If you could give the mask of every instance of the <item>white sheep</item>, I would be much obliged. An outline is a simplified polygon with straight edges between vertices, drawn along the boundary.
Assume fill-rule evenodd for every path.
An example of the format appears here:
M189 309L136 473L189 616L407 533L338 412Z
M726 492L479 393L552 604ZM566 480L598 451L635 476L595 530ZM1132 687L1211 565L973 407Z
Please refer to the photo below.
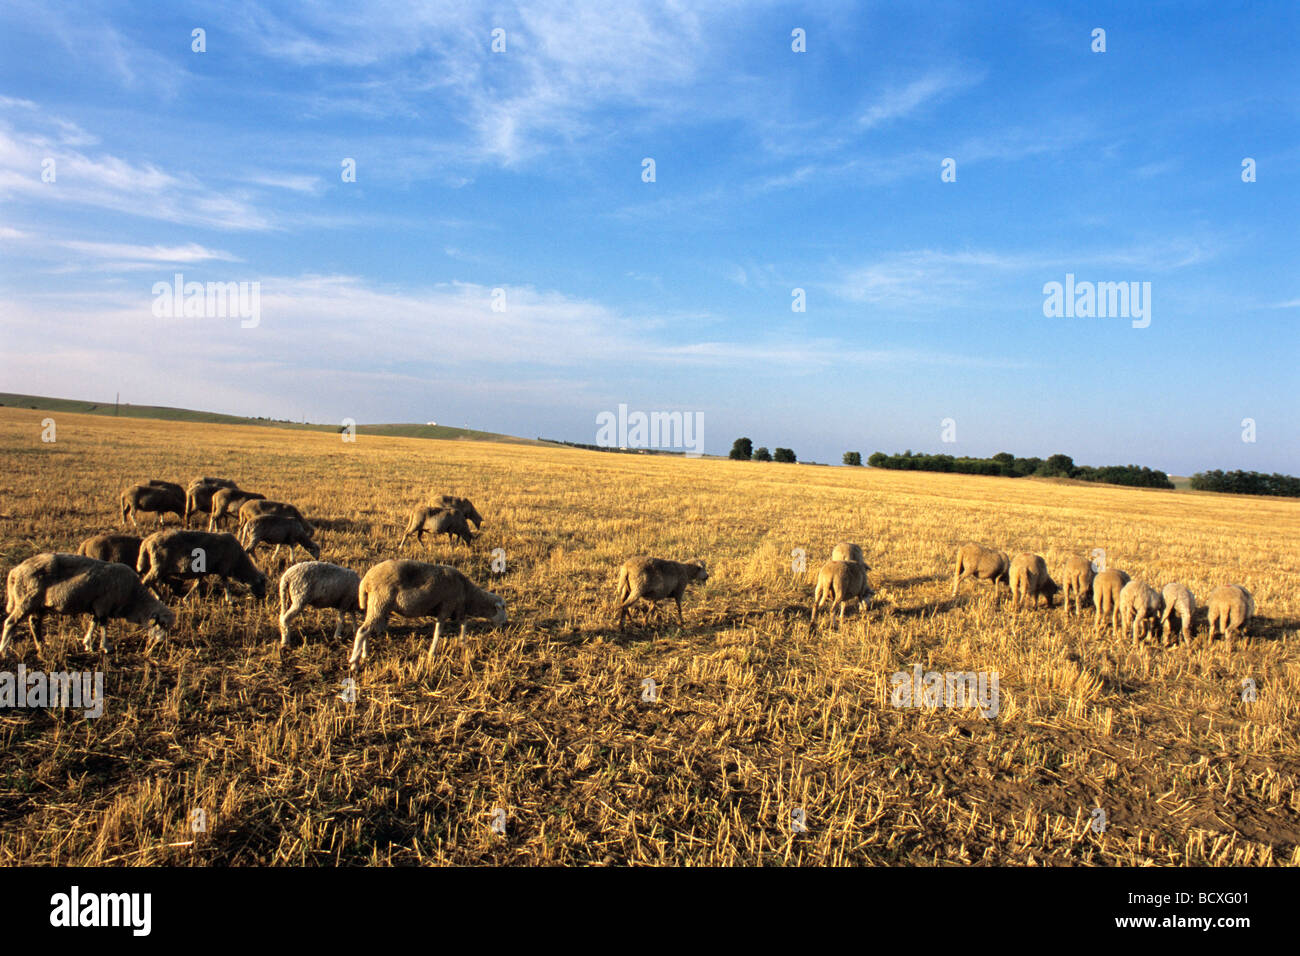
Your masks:
M869 585L868 576L869 567L860 561L832 560L825 563L819 571L816 584L811 620L815 622L818 609L829 600L832 617L838 604L839 610L838 622L842 623L845 609L848 605L858 606L870 599L873 593Z
M1116 569L1108 569L1098 573L1093 580L1093 598L1095 610L1094 621L1094 632L1100 632L1103 614L1109 619L1112 632L1118 628L1120 615L1120 598L1123 589L1130 581L1130 577L1126 572Z
M1164 607L1164 600L1163 596L1141 580L1134 579L1124 586L1120 593L1119 608L1123 630L1127 631L1131 630L1134 643L1139 643L1149 633L1153 632L1156 625L1162 618Z
M1067 560L1062 575L1062 581L1064 597L1063 608L1068 618L1070 610L1070 595L1074 595L1075 615L1081 614L1081 603L1084 595L1091 595L1095 574L1092 564L1087 558L1072 554Z
M388 560L372 567L362 579L358 589L358 606L365 614L365 620L357 630L349 663L353 670L367 657L368 638L385 634L390 614L395 612L406 617L435 617L437 621L428 654L433 656L444 622L459 623L463 639L466 618L486 618L496 625L503 625L508 621L505 601L497 595L479 588L456 568L410 560Z
M1172 617L1176 614L1181 625L1181 635L1184 640L1190 640L1193 635L1194 627L1193 619L1197 609L1196 599L1190 589L1180 583L1171 583L1164 586L1162 593L1164 608L1162 615L1162 643L1168 643L1173 629Z
M831 557L831 561L850 561L860 563L864 563L864 556L861 547L855 543L845 541L841 541L835 545Z
M135 571L124 565L84 556L59 553L44 553L28 558L10 571L7 581L7 614L0 637L0 655L8 652L15 630L24 619L29 620L33 638L39 653L43 614L73 615L88 614L92 618L83 643L87 651L92 650L95 626L100 629L100 650L108 652L106 624L112 618L150 626L146 654L175 623L175 614L158 600L141 582Z
M1208 637L1212 638L1217 628L1229 641L1235 636L1243 633L1246 625L1255 614L1255 602L1250 592L1242 586L1233 584L1219 586L1210 594L1207 606L1209 619Z
M339 639L342 634L345 614L349 620L349 627L356 629L355 613L360 610L358 597L361 579L355 571L328 562L310 561L295 564L286 569L279 582L281 611L279 622L282 647L288 645L290 623L308 607L334 609L339 613L334 638Z

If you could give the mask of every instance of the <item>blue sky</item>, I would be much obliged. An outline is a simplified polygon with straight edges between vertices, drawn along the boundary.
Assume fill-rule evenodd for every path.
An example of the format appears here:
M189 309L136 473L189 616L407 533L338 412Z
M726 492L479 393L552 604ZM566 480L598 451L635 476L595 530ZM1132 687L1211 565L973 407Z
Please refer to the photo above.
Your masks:
M523 435L595 442L597 414L618 408L702 413L707 452L724 454L738 435L832 463L846 450L1073 456L1081 464L1145 463L1176 474L1217 467L1300 473L1297 411L1300 299L1300 6L1290 2L1241 4L674 4L80 4L73 8L9 0L0 18L0 390L171 405L320 421L437 421ZM1151 325L1135 329L1126 317L1046 318L1043 286L1070 273L1080 282L1151 282ZM179 272L190 282L260 282L260 319L156 317L152 287ZM195 27L206 30L206 52L191 51ZM806 31L806 53L791 50L794 28ZM942 420L955 421L956 442L941 442ZM505 30L505 53L491 52L493 29ZM1257 182L1242 182L1244 158L1255 160ZM804 289L806 312L792 312L792 289ZM356 182L342 181L343 159L356 160ZM945 158L956 161L956 181L940 181ZM1242 442L1244 418L1255 420L1256 442ZM1096 27L1106 30L1106 52L1092 52ZM655 182L642 181L644 158L655 159ZM505 311L492 311L493 289L504 289Z

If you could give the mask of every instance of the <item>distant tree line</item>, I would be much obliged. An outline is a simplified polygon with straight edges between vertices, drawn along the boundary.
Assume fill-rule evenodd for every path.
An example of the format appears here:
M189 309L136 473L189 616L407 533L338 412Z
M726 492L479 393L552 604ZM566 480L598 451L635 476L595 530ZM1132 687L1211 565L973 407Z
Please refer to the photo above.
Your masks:
M545 442L594 451L631 454L670 455L685 456L685 451L668 449L648 448L616 447L543 438L539 436L538 441Z
M1300 478L1277 473L1269 474L1251 471L1232 471L1212 470L1194 474L1190 480L1190 487L1195 490L1254 495L1300 497Z
M1069 455L1055 454L1044 460L1036 457L1020 458L1004 452L988 458L962 457L940 454L913 453L910 449L901 454L889 455L878 451L868 458L868 465L877 468L972 474L1008 477L1058 477L1120 485L1173 489L1174 485L1163 471L1131 465L1095 467L1089 466L1076 466Z
M793 449L778 447L771 451L762 445L755 450L751 439L743 437L735 440L728 457L734 460L772 461L787 463L795 463L797 459Z

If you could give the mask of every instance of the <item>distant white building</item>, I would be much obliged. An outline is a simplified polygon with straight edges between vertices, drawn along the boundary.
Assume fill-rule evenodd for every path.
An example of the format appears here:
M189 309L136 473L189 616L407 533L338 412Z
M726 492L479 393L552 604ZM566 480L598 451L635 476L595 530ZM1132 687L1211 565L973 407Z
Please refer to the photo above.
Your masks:
M425 423L428 426L436 426L438 422L434 421L429 421Z

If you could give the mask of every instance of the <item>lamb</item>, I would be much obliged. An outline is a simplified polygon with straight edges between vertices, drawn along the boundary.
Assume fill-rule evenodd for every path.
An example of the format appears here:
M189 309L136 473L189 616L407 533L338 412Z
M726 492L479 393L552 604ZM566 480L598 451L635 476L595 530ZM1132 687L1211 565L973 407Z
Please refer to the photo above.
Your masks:
M843 619L845 608L850 604L857 606L869 600L873 593L869 585L867 572L871 569L861 561L841 560L834 559L825 563L820 570L817 579L811 619L815 622L818 609L829 599L831 616L839 605L839 622Z
M333 638L339 639L342 633L345 614L354 630L356 625L355 615L359 609L360 576L351 569L320 561L310 561L292 565L281 575L279 586L281 610L279 621L282 648L288 645L290 623L308 607L335 609L339 614Z
M169 529L152 534L142 542L137 568L143 575L142 582L156 590L164 582L171 584L181 580L193 580L194 584L185 597L191 596L203 577L214 574L220 576L228 601L230 579L246 584L259 601L266 596L267 576L256 568L233 534Z
M444 509L458 511L465 516L468 521L473 523L475 530L479 530L483 519L468 498L449 495L443 495L431 503L433 507L440 507Z
M1184 640L1190 640L1193 635L1194 627L1193 619L1197 608L1195 597L1188 587L1180 583L1171 583L1164 586L1162 593L1164 608L1161 619L1162 625L1162 643L1168 643L1172 630L1172 617L1176 614L1181 624L1181 635Z
M45 552L28 558L10 571L7 584L7 614L0 637L0 654L5 654L11 645L15 630L23 620L28 620L37 649L41 653L41 627L44 614L74 615L89 614L92 619L83 642L85 650L92 651L95 626L100 627L100 651L109 652L106 628L109 619L123 619L132 623L149 626L148 653L175 623L175 614L146 589L134 571L118 563L101 561L87 556Z
M956 559L956 567L952 595L956 596L961 582L967 578L989 581L993 588L996 602L1000 604L999 583L1010 585L1009 575L1010 561L1007 555L1003 552L987 548L979 544L969 543L959 549Z
M423 543L423 534L446 534L454 547L458 538L464 541L467 546L471 544L473 536L469 528L467 516L460 511L439 506L421 506L412 512L405 531L399 543L399 548L403 545L408 536L415 534L418 542Z
M307 521L296 507L290 504L266 499L260 495L244 502L238 508L238 525L241 529L257 517L265 515L281 516L295 519L302 523L308 534L314 531L313 526Z
M264 495L235 488L224 488L216 491L212 496L210 518L207 531L210 533L223 526L224 520L232 515L236 515L244 502L255 499L265 499Z
M1023 598L1032 598L1034 608L1038 607L1040 597L1046 598L1049 609L1054 606L1054 597L1061 589L1048 573L1045 560L1041 556L1028 552L1023 552L1016 555L1010 566L1009 576L1014 610L1019 610Z
M497 595L479 588L458 570L446 566L409 560L388 560L372 567L363 578L358 589L358 607L365 612L365 620L357 630L349 663L354 670L367 658L368 638L382 636L387 630L389 616L395 611L405 617L435 617L437 621L428 654L433 656L444 622L461 623L460 634L464 638L466 618L483 618L500 627L508 621L505 601Z
M1208 601L1208 637L1212 638L1217 627L1227 640L1231 641L1233 637L1244 633L1246 625L1255 614L1255 602L1250 592L1241 585L1229 584L1216 588L1210 595Z
M708 575L703 562L684 563L645 556L629 558L620 568L616 588L616 596L619 603L617 623L622 629L629 608L639 600L647 601L652 609L658 601L672 597L676 602L679 625L685 626L681 611L681 601L688 583L692 581L708 581Z
M186 505L184 519L187 526L192 515L196 513L211 513L212 498L216 492L222 489L237 489L236 483L231 480L206 476L194 479L186 490Z
M864 563L864 557L861 547L857 544L845 541L841 541L835 545L830 561L850 561L860 563Z
M253 518L244 528L245 551L251 556L259 544L275 544L272 559L276 556L281 545L288 545L290 557L294 546L303 547L315 560L320 558L320 547L312 540L310 532L304 522L297 518L272 514L264 514Z
M84 540L79 546L77 553L82 556L91 557L102 561L126 565L134 571L137 567L141 538L133 535L108 533L93 536Z
M1068 618L1070 609L1070 594L1074 594L1074 610L1076 615L1081 615L1081 602L1085 596L1091 596L1095 574L1092 564L1087 558L1072 554L1067 560L1062 574L1064 595L1063 608Z
M1149 633L1153 633L1156 623L1162 619L1165 605L1163 596L1141 580L1132 580L1121 589L1119 607L1123 630L1128 631L1131 627L1134 643L1138 644Z
M1119 628L1120 598L1123 588L1130 582L1130 576L1125 572L1114 569L1108 569L1098 573L1093 580L1093 600L1095 609L1094 624L1094 632L1100 632L1102 616L1105 615L1109 617L1112 632Z
M124 526L129 516L132 525L139 527L135 516L137 512L151 512L157 514L159 527L163 522L163 516L167 513L175 513L178 518L183 518L185 507L185 491L171 482L142 482L125 489L120 496L121 514Z

